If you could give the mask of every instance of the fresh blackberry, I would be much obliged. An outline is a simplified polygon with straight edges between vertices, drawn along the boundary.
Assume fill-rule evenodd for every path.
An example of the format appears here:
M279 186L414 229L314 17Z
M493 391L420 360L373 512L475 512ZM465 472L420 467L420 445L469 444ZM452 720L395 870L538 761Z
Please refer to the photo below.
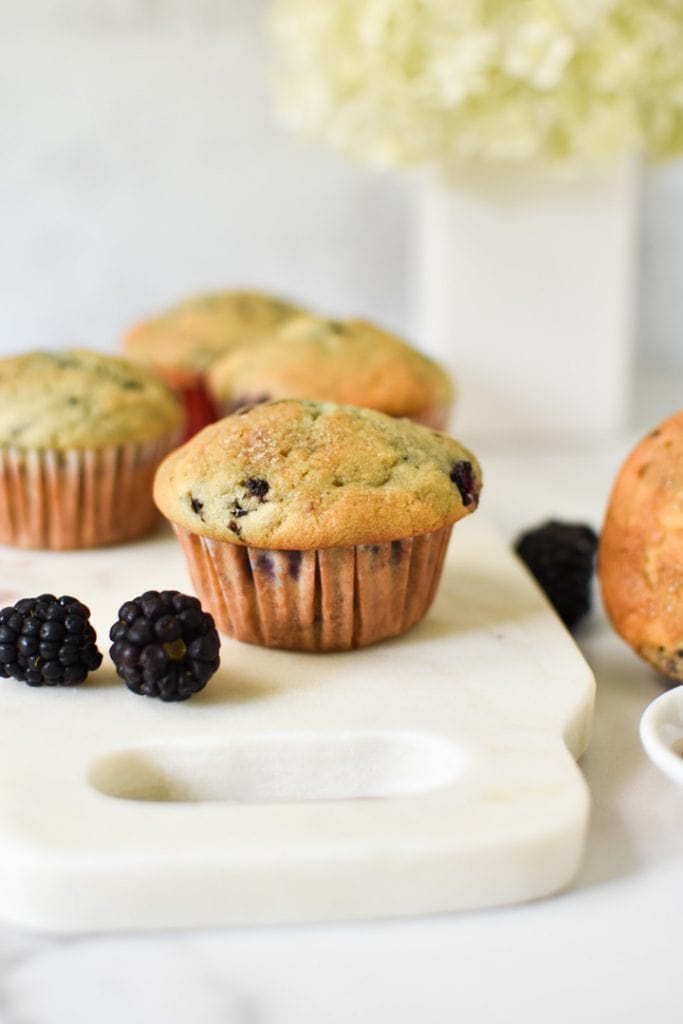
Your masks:
M118 674L133 692L167 701L179 701L187 699L203 688L219 666L220 641L212 616L204 611L196 598L174 591L149 591L121 606L117 622L111 627L110 638L113 642L110 653Z
M32 686L72 686L82 683L89 673L99 667L103 657L96 645L96 633L89 620L90 610L73 597L44 594L37 597L24 599L0 611L0 677L13 677Z
M551 520L520 535L515 542L515 550L530 570L565 624L571 631L590 610L592 594L592 581L598 538L594 530L588 525L567 523Z

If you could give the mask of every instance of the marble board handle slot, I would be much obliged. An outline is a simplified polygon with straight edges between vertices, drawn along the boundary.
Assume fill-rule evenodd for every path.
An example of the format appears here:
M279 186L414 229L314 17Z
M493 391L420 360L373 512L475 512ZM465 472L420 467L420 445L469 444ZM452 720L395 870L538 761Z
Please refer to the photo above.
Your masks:
M100 755L89 765L88 782L99 792L118 799L172 803L222 802L231 804L386 799L419 793L450 784L461 770L465 758L454 745L438 736L408 731L340 731L329 733L277 733L232 739L199 739L149 742L115 749Z

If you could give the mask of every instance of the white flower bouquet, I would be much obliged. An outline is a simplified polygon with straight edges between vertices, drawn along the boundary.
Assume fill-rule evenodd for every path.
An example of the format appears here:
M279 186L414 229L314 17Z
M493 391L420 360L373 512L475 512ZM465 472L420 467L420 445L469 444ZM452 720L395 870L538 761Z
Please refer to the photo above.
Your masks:
M378 166L429 164L446 166L465 160L512 162L593 162L636 150L660 158L683 150L683 0L273 0L269 19L278 48L277 90L284 118L300 132L358 160Z

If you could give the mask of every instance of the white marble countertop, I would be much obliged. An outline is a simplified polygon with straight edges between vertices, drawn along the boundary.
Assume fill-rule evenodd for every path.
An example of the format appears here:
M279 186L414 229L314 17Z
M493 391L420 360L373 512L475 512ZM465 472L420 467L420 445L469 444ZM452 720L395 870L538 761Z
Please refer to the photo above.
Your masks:
M5 1024L118 1024L122 1021L159 1024L200 1021L204 1024L335 1024L348 1021L445 1024L457 1019L470 1022L617 1020L621 1023L677 1019L677 991L671 980L680 962L677 910L683 897L683 793L648 761L638 741L638 721L645 706L666 687L612 632L596 599L596 608L576 638L597 677L597 699L592 743L581 762L594 802L584 864L568 891L531 904L457 915L337 925L106 935L47 936L0 928L0 1020ZM506 449L481 441L476 447L486 471L485 512L508 537L551 516L600 524L611 481L632 440L631 436L595 444L511 445ZM663 407L652 422L672 410Z

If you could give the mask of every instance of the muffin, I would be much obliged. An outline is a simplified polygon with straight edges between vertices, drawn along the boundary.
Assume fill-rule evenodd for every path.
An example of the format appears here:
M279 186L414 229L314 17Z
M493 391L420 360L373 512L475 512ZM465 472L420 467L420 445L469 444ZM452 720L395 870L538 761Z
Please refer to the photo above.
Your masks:
M620 468L611 493L600 538L598 554L598 573L605 610L614 628L639 655L663 673L677 680L683 680L683 411L669 418L638 443Z
M476 509L481 485L479 463L456 440L422 426L368 409L302 400L282 400L244 408L207 428L165 459L156 474L154 494L158 506L174 527L186 556L197 595L214 616L219 630L240 640L261 645L307 651L342 650L364 646L404 632L425 616L436 591L452 524Z
M158 518L151 495L154 471L165 454L178 442L183 428L183 408L174 395L153 373L119 358L83 350L70 350L56 353L36 352L0 359L0 543L30 548L64 549L97 546L132 539L145 533Z
M257 346L243 347L228 353L210 367L207 376L209 390L215 403L223 413L230 413L242 405L270 399L305 398L355 405L378 410L395 417L406 417L438 429L445 427L452 399L452 388L448 375L435 363L395 336L364 320L332 320L305 314L286 321Z
M300 311L299 307L281 299L251 291L231 291L204 295L186 300L165 312L134 327L123 340L123 351L126 357L151 367L181 396L186 408L186 437L190 436L203 426L216 419L217 415L204 383L204 374L213 361L232 348L252 340Z

